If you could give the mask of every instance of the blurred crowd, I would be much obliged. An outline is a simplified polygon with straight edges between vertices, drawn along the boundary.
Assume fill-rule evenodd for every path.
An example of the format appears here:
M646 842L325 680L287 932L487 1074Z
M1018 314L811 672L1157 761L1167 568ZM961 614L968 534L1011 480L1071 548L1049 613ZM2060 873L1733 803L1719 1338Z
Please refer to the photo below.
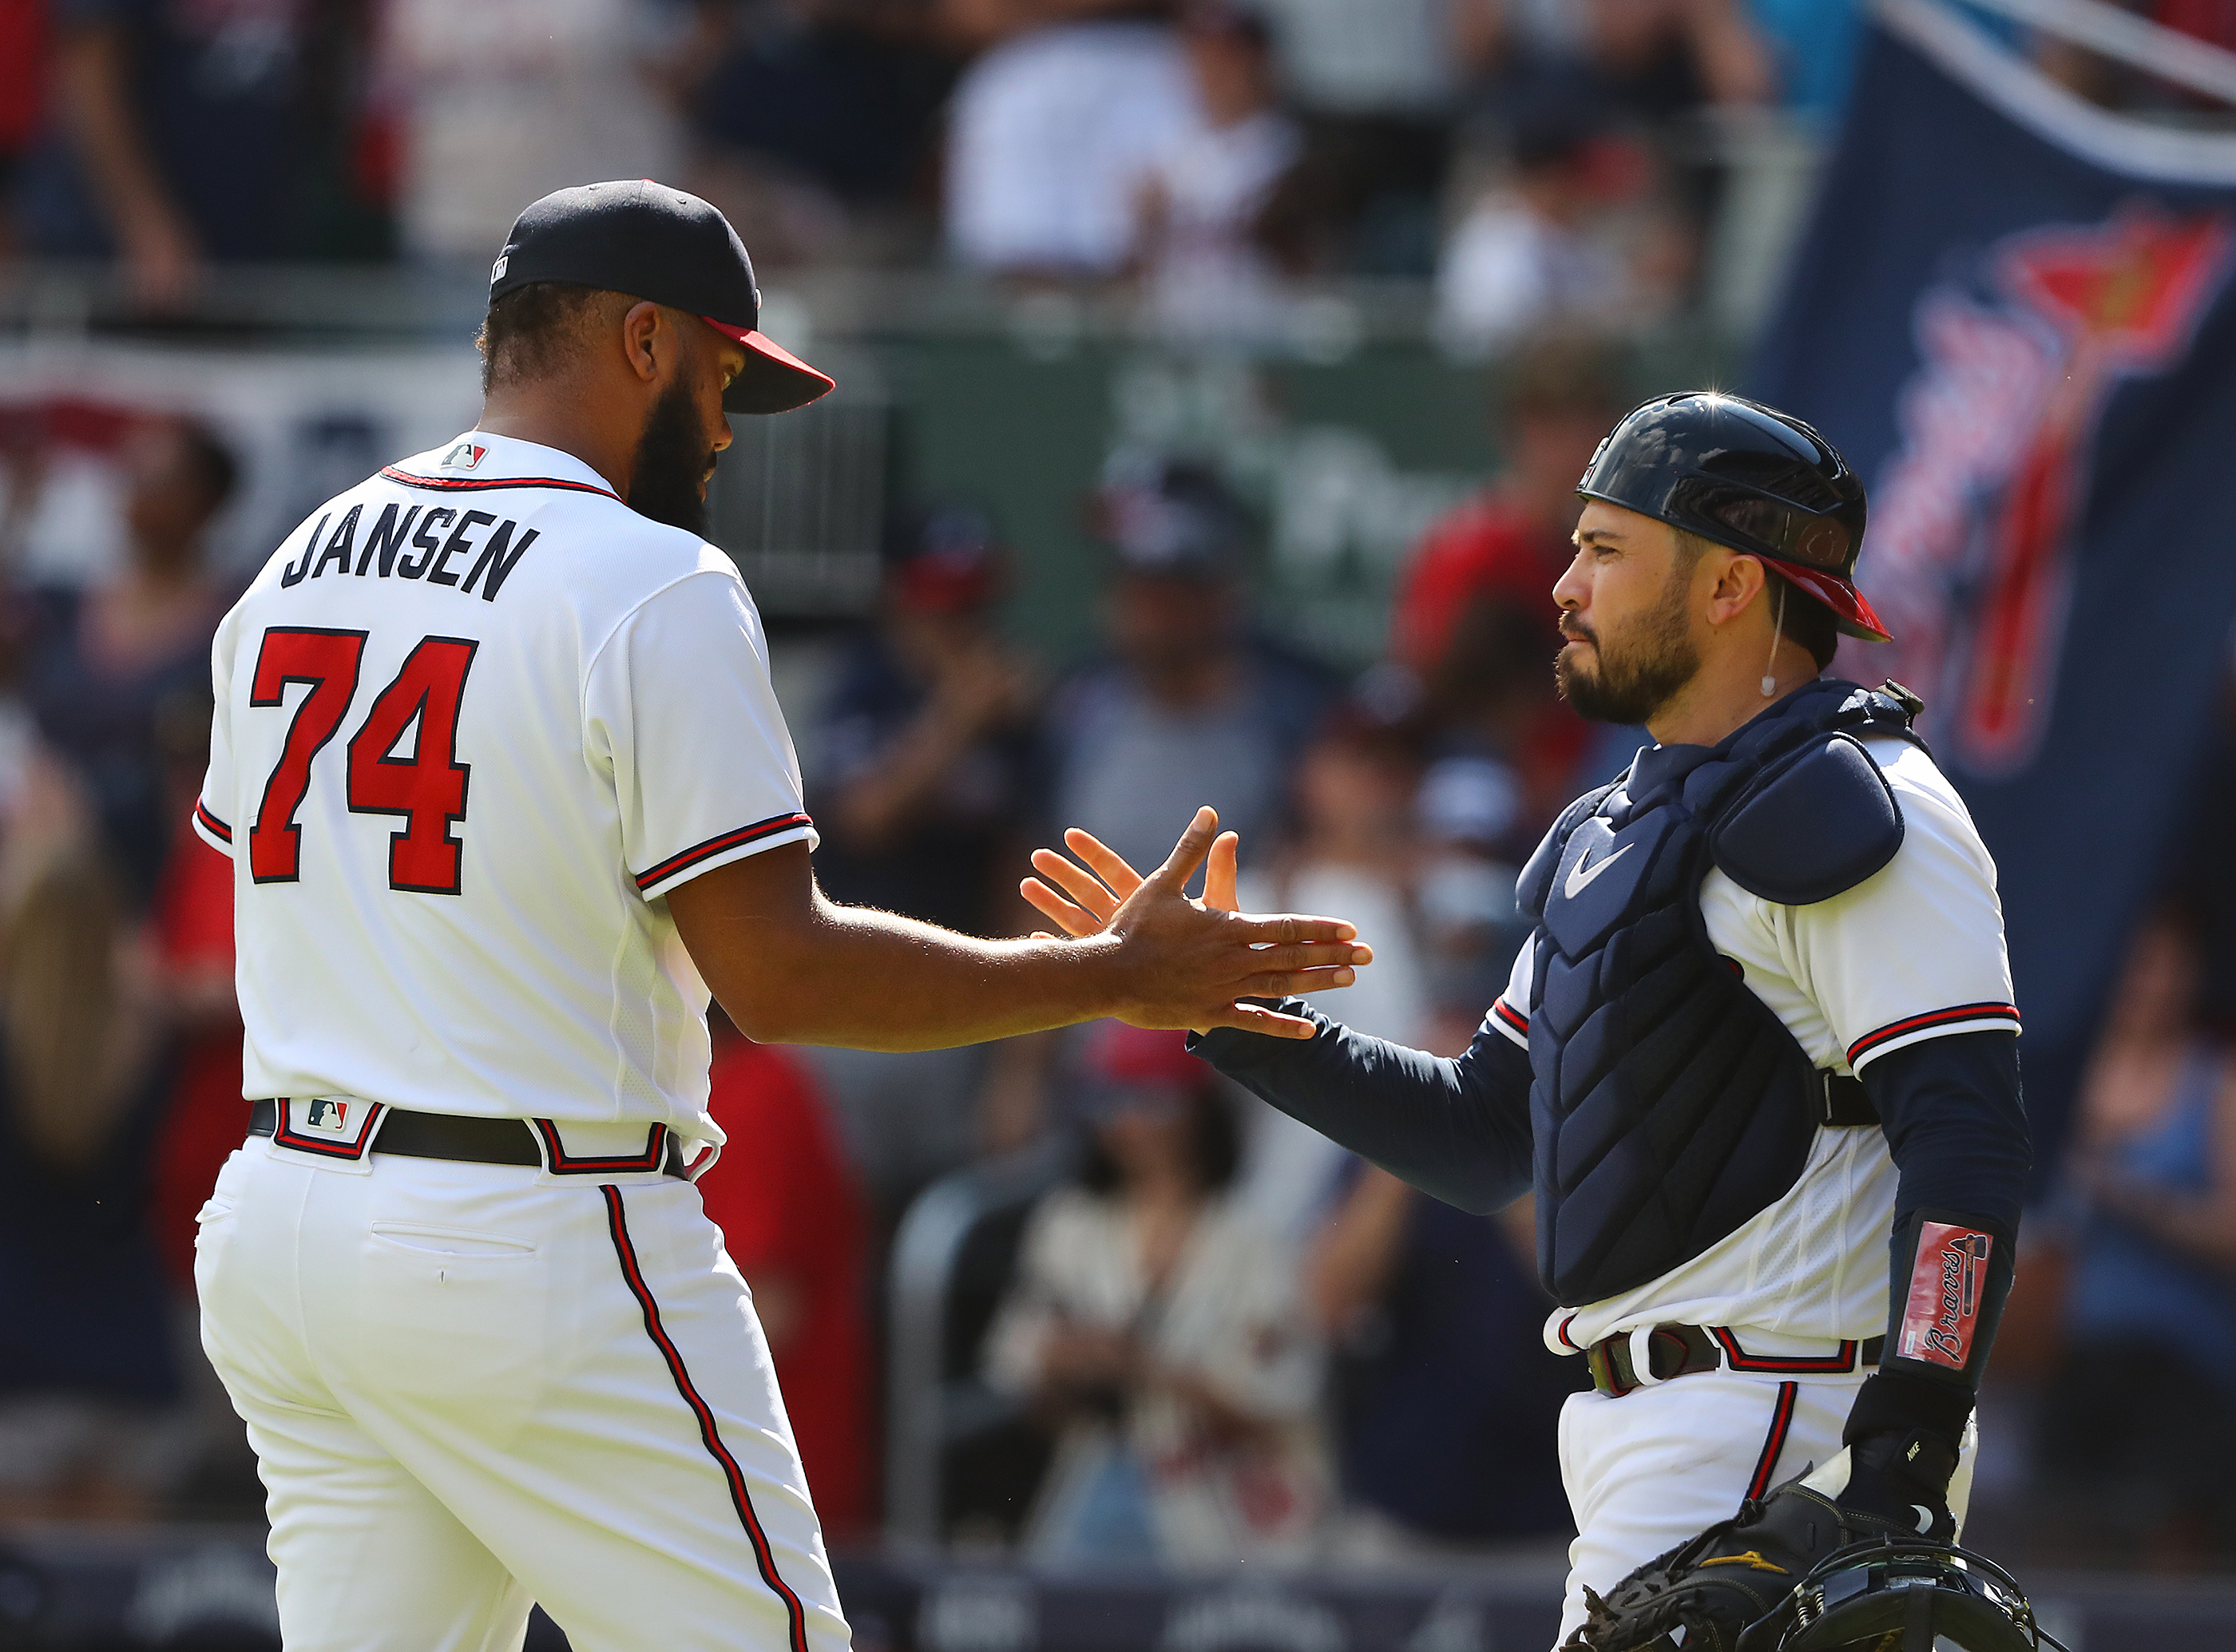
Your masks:
M758 1302L818 1499L838 1542L874 1536L886 1486L887 1306L896 1235L924 1193L1005 1168L1035 1195L971 1234L938 1302L946 1364L924 1379L970 1394L934 1444L942 1531L1054 1561L1435 1560L1564 1535L1553 1420L1581 1369L1544 1349L1529 1208L1478 1219L1437 1204L1225 1084L1171 1036L1107 1024L920 1056L760 1047L719 1022L711 1106L740 1142L700 1185ZM1427 531L1403 568L1384 660L1348 681L1268 635L1252 609L1261 525L1213 467L1172 454L1120 450L1084 503L1102 549L1099 653L1062 670L1003 629L1003 602L1028 548L968 503L933 503L892 522L877 615L852 630L779 638L822 661L789 707L822 836L817 872L830 894L996 936L1036 927L1016 888L1030 848L1078 826L1147 868L1204 801L1242 834L1245 903L1352 918L1378 961L1327 1007L1356 1026L1447 1054L1464 1049L1520 944L1514 869L1565 800L1624 761L1641 734L1584 725L1553 694L1550 586L1568 556L1575 479L1631 387L1623 346L1555 333L1514 355L1491 413L1501 472ZM207 750L208 635L229 597L211 533L238 478L224 443L190 418L148 416L106 430L124 530L120 553L75 587L15 582L0 590L0 1517L254 1512L252 1465L192 1337L195 1212L246 1124L231 976L231 865L183 827ZM2077 1147L2036 1217L1992 1403L2040 1544L2203 1566L2236 1559L2223 1484L2236 1446L2227 1378L2236 1326L2236 1085L2228 1046L2236 897L2201 839L2138 934L2086 1089ZM2235 739L2196 815L2216 819L2236 788ZM39 560L1 531L10 567Z
M1120 281L1176 338L1246 341L1302 277L1393 275L1430 283L1445 345L1500 356L1491 484L1432 525L1403 564L1384 659L1345 678L1257 624L1263 526L1213 464L1121 447L1084 504L1102 550L1099 652L1082 664L1040 659L1002 623L1016 572L1036 553L968 501L929 502L891 524L875 619L817 642L812 696L788 704L822 838L816 869L828 893L987 935L1036 927L1016 889L1029 849L1079 826L1146 870L1202 802L1242 834L1245 903L1352 918L1378 961L1329 1009L1365 1030L1447 1054L1464 1050L1520 944L1514 871L1563 803L1625 761L1641 735L1584 725L1553 694L1551 584L1568 558L1576 477L1636 387L1621 339L1694 299L1728 134L1838 116L1860 26L1853 0L0 0L0 253L113 260L156 313L236 260L485 261L523 201L588 177L672 177L721 203L765 265L950 263L1022 284ZM918 1056L763 1048L718 1023L712 1109L739 1141L700 1187L756 1298L818 1501L838 1542L874 1532L885 1488L886 1284L896 1234L925 1189L990 1166L1023 1167L1040 1195L970 1252L983 1311L949 1300L944 1380L983 1401L941 1443L943 1531L1051 1559L1432 1558L1565 1536L1552 1420L1582 1371L1543 1348L1529 1208L1482 1220L1435 1203L1226 1086L1170 1037L1110 1025ZM202 425L57 405L78 445L112 455L122 545L68 585L33 582L30 476L0 474L0 1517L251 1512L259 1497L243 1444L192 1338L194 1214L247 1122L232 984L231 865L184 828L207 752L208 636L258 548L215 545L237 460ZM2200 1566L2236 1561L2227 1482L2236 1460L2236 885L2206 900L2169 897L2140 931L2086 1088L2076 1149L2034 1225L2001 1371L2041 1542ZM2045 67L2106 102L2165 95L2081 54L2041 48ZM2236 8L2153 0L2160 22L2236 46ZM2167 889L2215 888L2201 848ZM37 444L0 426L0 472Z
M1693 298L1733 139L1780 123L1819 132L1837 115L1853 67L1859 0L0 0L0 254L115 260L151 313L185 308L220 265L254 260L485 264L519 207L551 188L595 177L660 176L722 205L764 265L950 265L1024 281L1129 281L1158 321L1186 337L1227 338L1273 327L1285 284L1321 275L1434 278L1442 329L1461 348L1493 348L1549 315L1642 326ZM2213 22L2223 14L2167 0L2160 9Z

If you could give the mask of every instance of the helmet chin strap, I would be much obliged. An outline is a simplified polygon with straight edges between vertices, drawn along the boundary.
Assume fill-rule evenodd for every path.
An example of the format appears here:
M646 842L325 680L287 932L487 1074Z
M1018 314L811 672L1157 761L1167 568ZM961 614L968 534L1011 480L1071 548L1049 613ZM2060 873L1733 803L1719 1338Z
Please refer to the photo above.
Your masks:
M1774 671L1775 659L1782 635L1783 615L1790 587L1781 585L1772 645L1765 675L1760 680L1760 692L1764 698L1774 698L1776 688L1776 681Z

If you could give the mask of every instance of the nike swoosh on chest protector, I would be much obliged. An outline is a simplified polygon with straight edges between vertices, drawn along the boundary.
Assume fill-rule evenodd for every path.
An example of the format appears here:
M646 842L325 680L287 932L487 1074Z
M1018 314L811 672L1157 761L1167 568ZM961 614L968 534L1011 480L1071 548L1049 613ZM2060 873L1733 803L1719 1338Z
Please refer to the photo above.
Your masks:
M1568 899L1574 899L1607 869L1629 852L1636 845L1625 845L1595 864L1587 866L1581 859L1564 880L1563 893Z

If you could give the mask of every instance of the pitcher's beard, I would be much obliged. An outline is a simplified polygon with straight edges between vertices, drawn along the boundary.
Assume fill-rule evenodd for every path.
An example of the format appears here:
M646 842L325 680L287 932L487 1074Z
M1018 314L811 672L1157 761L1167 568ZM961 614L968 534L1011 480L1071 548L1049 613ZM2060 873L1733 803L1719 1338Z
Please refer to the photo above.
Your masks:
M1574 649L1564 647L1555 662L1558 691L1580 714L1590 720L1625 726L1642 725L1698 674L1699 653L1688 633L1685 609L1690 569L1682 579L1674 580L1663 602L1640 621L1636 635L1611 654L1602 636L1591 644L1598 668L1588 673L1577 664Z
M628 503L633 510L652 520L686 530L703 539L708 536L710 526L702 484L713 461L692 394L680 380L662 392L652 407L637 448Z

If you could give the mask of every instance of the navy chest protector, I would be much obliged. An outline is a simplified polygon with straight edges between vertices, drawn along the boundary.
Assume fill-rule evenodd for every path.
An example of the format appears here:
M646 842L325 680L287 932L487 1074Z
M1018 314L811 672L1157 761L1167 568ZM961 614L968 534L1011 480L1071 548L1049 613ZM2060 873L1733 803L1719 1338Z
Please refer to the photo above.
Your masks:
M1911 734L1912 697L1822 680L1796 691L1713 747L1679 746L1643 750L1622 779L1570 806L1521 874L1520 905L1536 927L1529 1043L1539 1267L1542 1284L1562 1306L1582 1306L1637 1287L1699 1255L1787 1193L1799 1180L1824 1111L1825 1080L1798 1041L1710 942L1698 896L1712 865L1750 893L1779 905L1811 905L1844 893L1887 865L1902 844L1904 820L1888 785L1860 739Z

